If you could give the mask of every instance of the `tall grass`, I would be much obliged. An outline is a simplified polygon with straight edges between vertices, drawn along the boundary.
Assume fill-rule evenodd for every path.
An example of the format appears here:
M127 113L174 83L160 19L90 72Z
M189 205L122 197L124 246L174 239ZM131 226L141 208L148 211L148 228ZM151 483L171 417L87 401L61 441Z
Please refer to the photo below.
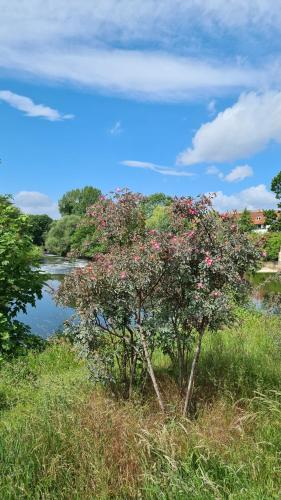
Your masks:
M178 418L179 398L167 358L155 358L169 413L166 417L159 413L152 394L144 404L137 397L132 401L117 401L101 389L95 388L89 383L86 368L68 344L51 344L45 352L28 356L4 365L0 371L0 499L86 499L133 498L156 499L279 499L281 489L281 340L279 319L250 313L242 313L239 322L233 327L206 337L197 375L195 396L198 401L194 420Z

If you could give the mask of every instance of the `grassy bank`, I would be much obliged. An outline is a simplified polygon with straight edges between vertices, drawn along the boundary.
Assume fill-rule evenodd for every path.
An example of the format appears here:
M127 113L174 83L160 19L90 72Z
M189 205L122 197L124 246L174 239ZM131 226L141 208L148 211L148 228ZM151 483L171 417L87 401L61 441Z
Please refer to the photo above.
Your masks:
M102 391L94 388L88 381L86 368L68 344L52 344L43 353L33 354L3 366L0 372L0 499L105 499L109 498L194 499L226 498L237 499L280 499L281 481L281 350L280 323L279 319L251 314L243 314L237 326L206 338L198 376L196 381L197 415L193 421L176 417L180 402L167 359L155 359L169 414L167 418L159 414L153 398L144 405L140 401L128 402L116 401Z

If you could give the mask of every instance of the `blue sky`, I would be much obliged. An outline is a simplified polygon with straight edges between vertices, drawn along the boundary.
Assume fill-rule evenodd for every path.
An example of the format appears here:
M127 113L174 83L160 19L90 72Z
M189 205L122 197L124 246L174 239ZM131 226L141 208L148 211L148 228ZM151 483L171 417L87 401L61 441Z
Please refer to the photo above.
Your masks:
M2 162L0 169L0 192L13 194L16 204L29 213L47 213L57 217L57 201L65 191L91 184L106 192L118 187L127 187L147 194L158 191L179 195L217 192L215 203L218 210L275 207L275 199L270 190L271 179L281 168L281 59L280 55L281 1L261 0L164 0L53 0L0 0L1 21L0 34L0 155Z

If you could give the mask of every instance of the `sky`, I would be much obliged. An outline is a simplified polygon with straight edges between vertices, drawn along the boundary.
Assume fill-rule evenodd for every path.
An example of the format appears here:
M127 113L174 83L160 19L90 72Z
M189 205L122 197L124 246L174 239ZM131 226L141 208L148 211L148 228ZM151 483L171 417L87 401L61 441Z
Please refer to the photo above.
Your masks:
M118 187L126 187L145 194L160 192L180 196L216 192L214 204L218 210L274 208L276 201L270 189L271 180L281 169L281 0L151 0L0 0L0 192L13 195L15 203L26 213L47 213L54 218L58 216L57 200L69 189L92 185L106 193Z

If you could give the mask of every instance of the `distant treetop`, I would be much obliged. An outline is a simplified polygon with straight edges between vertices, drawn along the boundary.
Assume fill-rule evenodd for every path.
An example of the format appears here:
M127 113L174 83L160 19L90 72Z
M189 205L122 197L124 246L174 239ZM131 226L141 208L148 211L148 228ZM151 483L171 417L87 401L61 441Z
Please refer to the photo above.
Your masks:
M89 206L93 205L99 198L102 194L100 190L91 186L86 186L81 189L76 189L66 192L59 201L59 209L62 216L67 215L81 215L85 214Z

